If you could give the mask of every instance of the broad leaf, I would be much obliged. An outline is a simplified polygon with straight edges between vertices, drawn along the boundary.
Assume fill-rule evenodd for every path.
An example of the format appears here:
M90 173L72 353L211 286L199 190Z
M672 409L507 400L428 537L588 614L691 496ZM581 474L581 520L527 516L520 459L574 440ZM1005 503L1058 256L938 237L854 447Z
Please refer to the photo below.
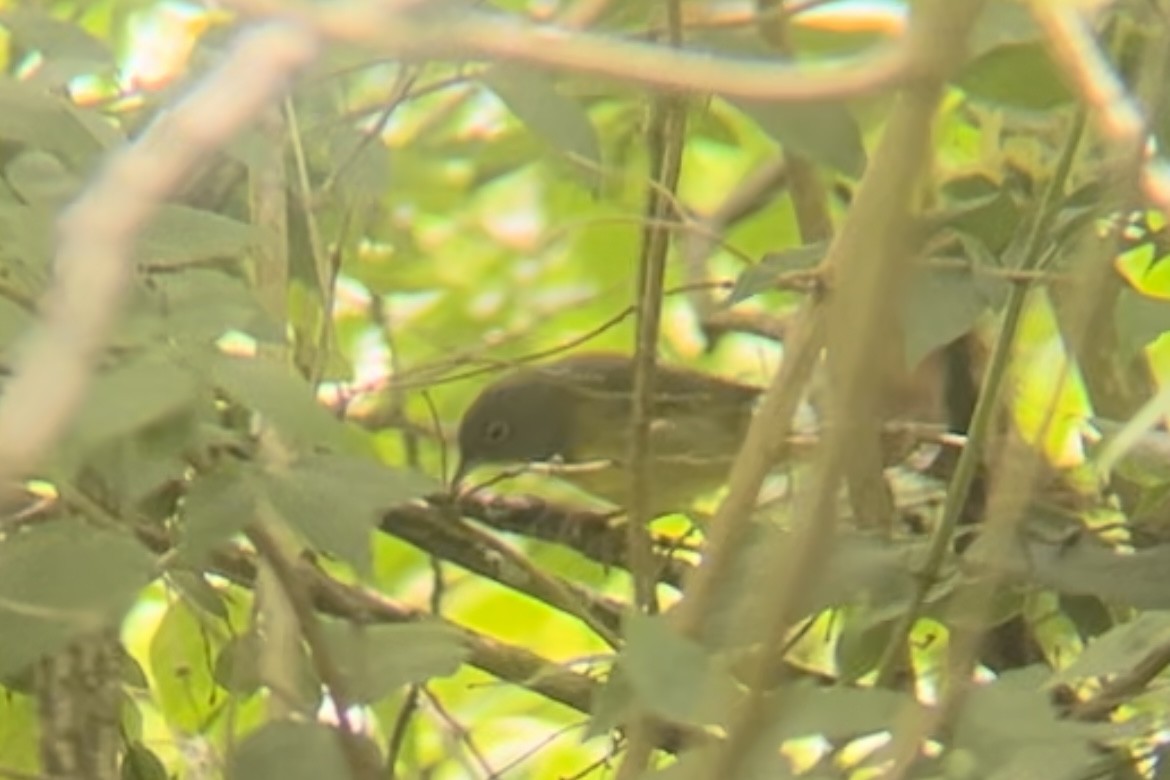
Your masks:
M803 589L800 606L801 614L810 615L829 607L850 605L864 607L874 614L874 620L901 612L915 591L916 585L911 566L921 550L921 542L888 542L860 534L841 537L834 546L832 554L819 569L816 586ZM752 527L751 543L744 545L740 560L732 568L732 574L719 583L703 643L713 647L736 646L765 640L764 632L773 615L772 594L760 591L756 584L773 571L778 564L776 550L783 550L791 545L787 532L767 523L760 523Z
M212 677L212 662L225 640L214 622L201 620L201 616L181 601L170 605L155 631L150 647L150 663L157 702L171 725L194 733L204 729L212 716L227 699Z
M958 338L972 329L982 313L988 308L988 301L974 274L968 269L924 268L918 270L911 279L904 304L903 319L906 365L913 368L933 350Z
M272 470L263 476L264 492L272 505L290 525L305 535L313 545L341 557L364 572L368 570L370 562L370 533L376 528L382 511L395 504L433 492L437 486L428 480L360 458L341 455L310 455L285 468Z
M255 633L248 633L234 637L224 645L216 659L213 672L214 679L220 687L235 694L249 696L261 687L262 681L259 662L262 649Z
M1147 654L1170 641L1170 611L1151 611L1137 615L1133 620L1117 626L1091 642L1073 663L1052 677L1051 683L1072 682L1083 678L1109 675L1132 670Z
M662 616L650 617L630 612L625 623L626 644L618 662L637 699L645 709L664 718L698 726L725 722L741 694L734 680L701 645L674 632Z
M910 697L896 692L879 689L853 688L818 688L807 685L793 685L783 689L771 697L779 714L768 724L766 734L777 743L795 738L820 735L831 741L852 739L886 730L898 713L914 703Z
M155 753L154 753L140 741L135 741L128 744L122 759L121 774L121 780L168 780L169 774L165 766Z
M1014 555L999 554L983 563L1001 574L1018 581L1043 586L1068 594L1094 596L1112 604L1131 606L1140 609L1170 610L1170 593L1165 584L1166 572L1170 570L1170 545L1159 545L1130 553L1113 549L1098 541L1090 534L1072 529L1062 535L1054 531L1031 534L1024 547Z
M762 129L778 141L785 150L799 154L853 178L860 178L866 164L866 156L860 129L847 107L838 103L761 103L729 98L730 102L756 121Z
M176 273L153 274L135 293L127 305L127 312L116 333L115 343L126 346L151 345L161 341L180 342L185 346L210 345L229 331L239 331L263 342L273 343L283 340L284 334L258 302L254 293L243 280L226 272L200 268L192 268Z
M266 724L243 740L229 758L226 773L227 780L321 780L325 778L346 778L352 775L342 747L341 735L332 727L319 723L306 723L290 721L273 721ZM360 737L359 747L369 751L371 761L377 761L377 747Z
M12 141L59 155L73 167L85 167L94 157L119 140L118 132L107 123L92 116L87 116L64 98L9 78L0 78L0 139Z
M192 373L161 356L146 355L99 374L92 383L91 390L79 415L73 431L74 445L89 448L140 430L192 406L199 396L196 379Z
M152 268L187 264L208 259L238 257L260 241L262 233L253 226L215 213L177 205L166 205L155 215L138 239L138 255L141 263Z
M285 437L302 445L342 447L348 442L347 432L341 422L314 399L309 385L288 366L262 357L246 358L222 355L212 364L213 381L233 399L259 413Z
M1005 44L994 47L965 66L955 81L958 86L974 98L1010 108L1043 111L1055 108L1071 101L1072 95L1056 70L1043 44L1039 42Z
M995 682L977 687L970 693L965 705L956 718L953 741L954 748L971 751L978 764L980 776L1005 780L1009 778L1034 776L1028 773L1018 774L1019 769L1044 767L1043 776L1054 780L1084 778L1086 769L1105 760L1094 743L1109 733L1111 725L1079 723L1062 717L1051 704L1043 683L1048 671L1037 666L1004 673Z
M1114 312L1114 320L1120 349L1123 359L1131 359L1145 346L1170 330L1170 300L1144 295L1128 287L1123 287L1116 300Z
M24 203L47 206L55 209L61 207L79 192L83 184L81 179L69 171L55 155L45 151L31 150L19 155L5 166L6 179Z
M597 169L601 164L600 146L596 132L586 112L581 105L558 92L550 75L531 68L501 63L482 75L485 83L531 131L555 149L569 156L579 158L590 164L592 169L585 172L585 179L595 188L598 180Z
M89 60L98 65L113 64L112 52L107 45L90 35L77 25L57 19L36 8L22 7L7 10L0 14L0 26L6 27L14 43L21 47L37 51L45 57L52 59Z
M9 536L0 547L0 677L19 672L43 655L57 651L76 636L114 626L152 576L154 559L129 536L98 530L70 520L58 520Z
M815 268L824 258L828 246L822 242L783 250L766 254L759 262L747 268L737 279L734 287L725 302L728 307L749 299L761 293L776 289L777 283L783 276Z
M459 632L452 628L438 623L424 623L397 625L372 625L362 626L332 621L325 624L326 633L334 661L344 676L351 699L358 703L372 703L382 699L403 686L453 674L467 658L468 649Z
M190 485L183 506L183 534L179 549L184 559L198 563L213 549L256 519L255 499L260 486L255 474L246 469L227 466L209 474L201 474Z

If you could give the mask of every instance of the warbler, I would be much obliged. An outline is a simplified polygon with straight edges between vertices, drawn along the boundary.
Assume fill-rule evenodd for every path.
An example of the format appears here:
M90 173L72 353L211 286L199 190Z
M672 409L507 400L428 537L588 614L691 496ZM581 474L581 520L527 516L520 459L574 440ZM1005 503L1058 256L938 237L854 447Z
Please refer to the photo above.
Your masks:
M533 464L617 506L628 507L631 482L629 458L632 426L634 358L617 354L591 353L572 356L546 364L521 368L486 386L467 409L457 430L460 459L453 482L458 486L471 470L484 465ZM762 389L680 367L657 366L649 415L649 493L653 515L686 509L698 497L717 488L726 480Z

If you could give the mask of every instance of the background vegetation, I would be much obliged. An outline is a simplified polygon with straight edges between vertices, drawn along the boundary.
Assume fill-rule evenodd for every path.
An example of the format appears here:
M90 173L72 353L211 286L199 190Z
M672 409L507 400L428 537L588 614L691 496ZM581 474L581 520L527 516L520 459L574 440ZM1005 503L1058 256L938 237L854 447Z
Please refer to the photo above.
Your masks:
M1166 501L1170 286L1162 260L1170 191L1164 159L1170 8L1161 0L920 0L906 4L702 0L461 3L358 0L326 4L233 0L215 8L140 0L0 4L0 339L7 376L0 404L0 482L6 485L0 581L0 775L12 777L987 778L1164 777L1170 635ZM530 474L460 497L445 495L450 436L464 406L501 369L595 348L634 354L643 379L657 358L768 387L726 490L684 517L618 524L591 498ZM794 439L810 454L778 463Z

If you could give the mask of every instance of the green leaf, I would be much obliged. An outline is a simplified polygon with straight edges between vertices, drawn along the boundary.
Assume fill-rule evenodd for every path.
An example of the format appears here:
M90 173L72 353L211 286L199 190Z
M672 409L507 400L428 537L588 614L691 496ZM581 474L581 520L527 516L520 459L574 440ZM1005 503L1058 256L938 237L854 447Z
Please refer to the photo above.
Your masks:
M754 120L787 151L802 155L817 163L836 170L852 178L860 178L866 166L866 155L860 128L847 107L839 103L764 103L732 98L726 99Z
M36 51L50 59L87 60L99 65L113 65L113 56L109 47L89 34L77 25L57 19L36 8L22 7L0 12L0 24L7 28L14 43L21 47Z
M938 217L938 224L976 239L989 250L992 256L997 256L1003 252L1017 232L1021 217L1020 211L1010 193L982 174L977 174L948 181L943 189L948 201L948 207Z
M673 721L700 726L725 722L732 708L742 695L730 674L715 663L713 658L700 644L676 634L662 616L650 617L630 612L625 623L626 645L619 658L621 668L637 699L648 711Z
M12 141L34 148L60 155L74 168L83 168L104 150L120 140L119 134L109 123L83 113L63 97L54 95L13 79L0 77L0 139Z
M122 780L168 780L169 774L165 766L157 756L140 741L134 741L128 745L123 757L120 776Z
M1114 628L1092 641L1073 663L1053 676L1051 684L1066 683L1086 678L1109 675L1131 670L1154 649L1165 644L1170 637L1170 611L1151 611L1138 614L1135 619Z
M1047 538L1049 534L1029 540L1026 551L1016 558L996 560L998 568L1019 581L1033 583L1065 593L1095 596L1109 603L1126 605L1140 609L1170 609L1170 594L1165 586L1166 571L1170 571L1170 551L1164 544L1130 553L1120 552L1093 540L1086 534L1067 535L1063 537Z
M212 366L213 381L231 398L261 415L285 437L302 445L344 447L349 441L346 429L340 421L314 399L310 385L285 364L261 357L249 358L222 355L217 357Z
M828 247L824 242L792 248L766 254L760 261L744 270L737 279L734 287L723 305L731 306L749 299L761 293L775 290L779 277L797 272L813 269L823 260Z
M969 269L925 268L917 271L910 282L904 303L903 318L905 345L905 359L908 367L914 367L933 350L958 338L971 330L988 306L988 302L974 274Z
M884 542L867 534L841 534L828 560L824 561L816 588L806 588L801 592L800 615L810 615L830 607L855 606L864 608L864 619L874 623L901 613L914 594L916 586L912 563L922 554L922 541ZM755 584L777 566L775 551L792 545L789 532L769 523L758 523L751 528L751 543L745 544L730 574L717 585L706 635L701 639L708 647L724 647L728 641L743 643L764 641L763 631L771 619L774 601L770 593L760 591Z
M137 505L135 511L147 511L142 503L155 496L161 503L154 505L168 517L171 513L167 505L174 506L161 495L167 491L167 487L184 479L188 468L187 454L195 447L198 430L193 414L177 413L130 435L106 440L98 446L90 447L74 440L66 442L53 461L61 480L72 480L79 469L86 471L86 478L100 479L105 488L115 494L121 506Z
M259 661L262 650L259 639L253 632L231 638L224 646L215 660L213 675L219 686L232 693L248 696L256 692L262 684Z
M1050 110L1072 101L1072 94L1065 85L1047 53L1045 46L1039 42L1005 44L994 47L965 66L956 79L957 86L974 98L1010 108L1038 111Z
M1143 295L1130 288L1124 287L1117 297L1114 312L1114 321L1117 332L1119 349L1124 360L1132 359L1142 348L1170 330L1170 300Z
M1087 769L1096 766L1102 758L1093 741L1106 738L1113 725L1081 723L1061 717L1051 703L1043 686L1049 670L1037 666L1003 673L995 682L973 688L966 703L955 719L952 747L970 751L977 760L980 776L1005 780L1009 778L1036 776L1029 773L1015 774L1025 768L1035 771L1043 767L1042 776L1053 780L1083 778Z
M585 110L577 103L558 92L552 78L545 73L530 67L502 64L493 67L483 74L482 80L504 103L515 116L536 135L561 153L583 159L592 165L583 174L591 187L596 188L599 182L597 169L602 165L600 146L596 132Z
M757 748L755 743L746 758L741 759L735 776L736 780L830 780L826 776L817 774L794 774L788 760L776 751L765 753ZM721 747L717 745L706 745L681 753L677 760L665 768L648 770L639 775L639 780L687 780L698 777L709 777L710 767L715 765L717 753Z
M260 660L265 650L262 640L253 631L245 634L234 636L221 647L215 658L212 674L215 681L221 688L235 695L249 697L263 685ZM301 645L293 648L292 668L292 678L283 693L285 703L298 712L309 713L317 711L322 701L322 687L316 676L306 649Z
M437 485L428 480L387 467L374 461L343 455L310 455L296 462L288 469L274 470L264 475L265 494L272 505L291 526L305 535L314 546L335 554L364 571L368 571L370 560L370 534L379 521L381 512L392 505L433 492Z
M148 354L121 364L96 376L72 432L74 446L86 449L141 430L168 417L191 407L199 396L196 380L192 373L161 356Z
M266 724L243 740L229 758L226 774L227 780L321 780L325 778L347 778L352 774L341 746L341 735L333 728L320 723L307 723L288 721L273 721ZM369 753L371 760L377 761L377 748L362 737L358 748Z
M1033 16L1025 6L1016 0L990 0L978 17L970 36L969 45L972 54L977 56L1005 45L1034 42L1041 39L1042 33Z
M203 575L181 570L170 570L167 575L167 580L188 602L212 616L224 621L229 620L229 614L224 595L207 581Z
M259 484L252 472L244 469L228 466L208 474L202 474L191 483L183 508L183 534L179 550L185 560L201 563L207 554L255 519L255 499Z
M173 727L194 733L203 731L217 710L222 706L226 698L216 684L211 673L212 661L224 643L223 638L209 630L206 623L182 601L171 605L159 623L150 645L150 664L158 703L168 723Z
M33 205L45 205L55 209L62 206L79 192L83 184L82 180L70 172L54 154L34 149L23 153L14 158L5 168L6 177L9 183L24 202Z
M351 697L355 703L373 703L389 695L400 687L454 674L467 657L469 650L460 633L453 628L436 622L398 625L370 625L362 626L334 621L323 623L333 658L345 680Z
M129 536L98 530L70 520L59 520L10 535L0 547L0 677L18 673L43 655L57 651L76 636L113 625L131 605L136 595L152 579L154 559Z
M210 259L238 257L261 241L262 233L253 226L212 212L172 204L163 206L139 237L137 254L142 264L154 268L181 265Z
M5 766L13 771L22 771L38 776L43 771L39 751L40 740L42 728L35 696L21 695L11 695L11 688L0 697L0 750L3 754Z
M115 344L128 347L153 345L162 342L183 342L210 345L226 333L233 330L247 334L261 342L282 343L285 337L283 330L274 322L242 279L222 271L189 267L181 272L155 274L135 290L115 337Z
M870 621L846 620L836 643L834 653L839 674L845 681L857 681L877 668L893 633L894 621L875 623Z
M607 735L627 721L635 703L635 695L621 666L615 664L599 689L594 692L590 702L590 717L587 728L583 736L583 740L590 740L596 737Z
M914 703L912 698L896 692L879 689L853 688L819 688L804 684L787 686L773 697L780 718L772 720L767 729L768 738L774 740L776 744L795 738L819 735L830 741L845 741L886 730L895 719L898 713Z

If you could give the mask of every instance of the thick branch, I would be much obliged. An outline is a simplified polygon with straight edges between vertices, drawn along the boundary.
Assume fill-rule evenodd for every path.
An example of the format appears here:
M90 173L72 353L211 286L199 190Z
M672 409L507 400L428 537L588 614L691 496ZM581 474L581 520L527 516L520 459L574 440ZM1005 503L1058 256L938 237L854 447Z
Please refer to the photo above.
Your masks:
M896 43L857 60L806 67L731 56L724 58L700 52L521 22L496 14L462 7L457 14L411 13L404 3L377 3L358 0L326 4L292 3L282 0L229 0L228 4L254 16L289 17L334 40L363 45L401 58L446 59L490 58L571 71L578 76L602 77L651 88L697 94L714 93L748 99L791 102L838 99L863 95L899 85L913 78L904 48Z

